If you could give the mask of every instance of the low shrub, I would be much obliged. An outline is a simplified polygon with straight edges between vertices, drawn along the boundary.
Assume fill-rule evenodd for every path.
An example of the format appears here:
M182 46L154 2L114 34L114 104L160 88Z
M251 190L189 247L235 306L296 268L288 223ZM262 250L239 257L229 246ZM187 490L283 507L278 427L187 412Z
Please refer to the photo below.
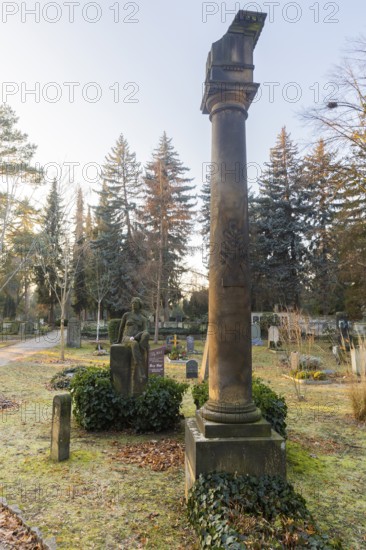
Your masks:
M312 370L319 370L322 364L322 361L320 357L312 356L311 355L301 354L299 360L299 365L301 369Z
M332 544L328 537L320 533L303 497L295 492L293 486L278 476L264 476L259 478L223 473L212 473L199 477L190 491L187 505L189 521L196 530L202 549L215 548L236 550L249 548L264 549L292 549L296 548L323 549L342 548Z
M292 370L291 372L290 370L290 375L294 378L303 380L305 379L309 379L312 377L312 373L311 371L303 370Z
M108 323L108 331L109 339L111 344L115 343L117 341L118 337L119 328L121 323L121 319L111 319Z
M209 389L207 380L202 382L197 384L192 385L192 395L196 408L199 409L206 403L209 397Z
M2 333L8 335L16 335L19 333L20 323L16 321L11 321L13 322L7 322L2 325L1 330Z
M90 367L77 373L73 378L70 385L70 391L72 396L73 406L73 413L79 425L87 430L96 430L94 431L106 430L117 424L119 420L120 398L115 392L111 384L109 368Z
M284 397L277 394L259 378L253 377L252 384L252 392L253 400L256 406L261 409L263 417L269 422L274 430L282 436L286 438L286 424L285 420L287 415L287 406ZM209 395L208 388L208 382L204 381L192 387L192 393L193 399L197 408L201 408L208 399Z
M327 374L325 372L321 371L317 371L313 373L313 379L321 381L322 380L326 380L327 378Z
M90 367L81 372L77 372L71 381L70 390L73 401L73 409L75 417L79 425L87 430L123 429L132 427L139 432L153 431L158 432L174 428L180 418L180 407L183 395L188 386L167 378L151 376L144 392L139 397L121 397L115 391L111 382L109 368Z
M97 339L97 328L95 324L85 324L81 330L81 336L85 338ZM107 338L109 335L108 331L108 327L99 327L99 338ZM118 335L119 334L117 334L116 339Z
M87 367L80 366L74 367L64 369L56 374L51 378L50 384L51 388L55 389L68 389L70 386L72 378L76 375L77 372L81 371L85 371Z
M172 346L171 350L169 353L169 359L174 361L175 360L185 360L187 357L187 353L185 349L183 349L179 346Z
M277 394L259 378L253 377L252 384L252 390L253 400L256 406L260 408L263 416L271 425L273 429L283 437L287 438L286 429L287 404L284 397Z
M291 372L290 370L290 375L298 380L308 380L306 379L318 381L326 380L327 376L325 372L323 371L296 370L292 370Z
M189 385L184 383L179 383L172 379L156 376L152 376L149 380L146 388L142 395L135 400L135 406L133 424L134 428L140 432L152 431L157 432L172 428L177 424L181 417L180 412L180 408L183 396Z

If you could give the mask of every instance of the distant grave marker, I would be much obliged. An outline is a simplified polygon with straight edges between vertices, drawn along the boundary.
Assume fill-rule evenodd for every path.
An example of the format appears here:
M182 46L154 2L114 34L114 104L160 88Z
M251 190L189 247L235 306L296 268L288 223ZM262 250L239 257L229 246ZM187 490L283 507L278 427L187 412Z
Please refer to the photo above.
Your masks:
M194 353L194 337L192 336L188 336L186 340L187 352L187 354L191 354Z
M278 347L279 339L280 341L279 335L279 331L278 327L274 326L270 326L268 332L268 347L273 348L274 348Z
M165 346L154 350L149 350L148 359L148 371L149 375L164 376L164 358Z
M261 338L261 330L259 325L257 324L252 324L251 327L251 338L252 340L256 340Z
M193 379L198 378L198 363L196 360L192 359L186 362L186 378L189 379Z

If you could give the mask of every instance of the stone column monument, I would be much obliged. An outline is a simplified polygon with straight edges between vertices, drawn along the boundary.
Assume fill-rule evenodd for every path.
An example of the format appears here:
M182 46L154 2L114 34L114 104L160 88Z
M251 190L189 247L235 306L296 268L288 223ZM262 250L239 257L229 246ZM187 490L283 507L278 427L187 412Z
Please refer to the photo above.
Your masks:
M248 251L249 245L245 126L248 110L259 86L253 82L253 53L267 14L240 10L223 38L213 44L207 59L205 89L201 109L204 114L209 114L212 125L211 202L211 219L209 289L209 401L196 415L196 419L188 419L186 429L186 489L188 490L201 472L220 471L246 473L251 475L272 474L285 474L285 443L279 435L272 431L269 423L264 420L252 400L250 272Z

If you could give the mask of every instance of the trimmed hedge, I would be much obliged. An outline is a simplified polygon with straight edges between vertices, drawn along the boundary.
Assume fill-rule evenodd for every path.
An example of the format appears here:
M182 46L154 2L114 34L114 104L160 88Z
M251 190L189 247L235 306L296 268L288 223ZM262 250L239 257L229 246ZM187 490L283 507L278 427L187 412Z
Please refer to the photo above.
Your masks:
M256 406L261 409L263 417L270 423L273 429L283 437L287 438L286 427L287 406L284 397L277 394L259 378L253 377L252 382L252 390L253 400ZM195 404L197 408L201 408L209 398L208 381L203 382L192 387L192 393Z
M101 431L100 430L133 428L138 432L144 432L151 431L158 432L174 428L180 419L180 407L184 393L188 386L167 378L151 376L144 392L139 397L122 397L116 393L111 383L109 367L91 367L76 373L71 382L70 387L73 403L73 411L78 424L87 430Z
M197 532L202 549L214 548L235 550L251 548L256 549L288 549L303 548L327 550L341 547L338 543L335 547L327 536L320 534L303 497L295 492L293 486L278 476L264 476L259 478L223 473L201 475L190 491L187 506L189 520Z

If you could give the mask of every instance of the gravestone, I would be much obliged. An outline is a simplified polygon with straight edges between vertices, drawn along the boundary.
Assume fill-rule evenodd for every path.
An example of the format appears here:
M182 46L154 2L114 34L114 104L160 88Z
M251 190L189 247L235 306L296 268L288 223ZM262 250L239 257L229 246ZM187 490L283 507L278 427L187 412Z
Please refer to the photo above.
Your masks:
M69 320L67 328L67 347L72 348L80 348L81 346L81 324L79 320L75 318L73 318Z
M186 378L189 379L193 379L198 378L198 362L195 360L193 359L186 362Z
M149 375L153 375L164 376L164 366L165 346L154 350L149 350L148 359L148 371Z
M268 347L276 347L278 346L279 338L279 330L277 326L270 326L268 332Z
M251 339L253 340L257 340L261 338L261 330L259 325L257 324L252 324L251 327Z
M352 373L359 375L366 375L366 348L362 347L355 348L351 348L350 353L351 353L351 357Z
M188 336L186 340L187 352L187 354L191 354L194 353L194 337L192 336Z
M63 394L61 395L56 395L53 400L52 426L51 437L51 459L58 462L69 459L70 453L70 442L71 420L71 398L70 394Z

